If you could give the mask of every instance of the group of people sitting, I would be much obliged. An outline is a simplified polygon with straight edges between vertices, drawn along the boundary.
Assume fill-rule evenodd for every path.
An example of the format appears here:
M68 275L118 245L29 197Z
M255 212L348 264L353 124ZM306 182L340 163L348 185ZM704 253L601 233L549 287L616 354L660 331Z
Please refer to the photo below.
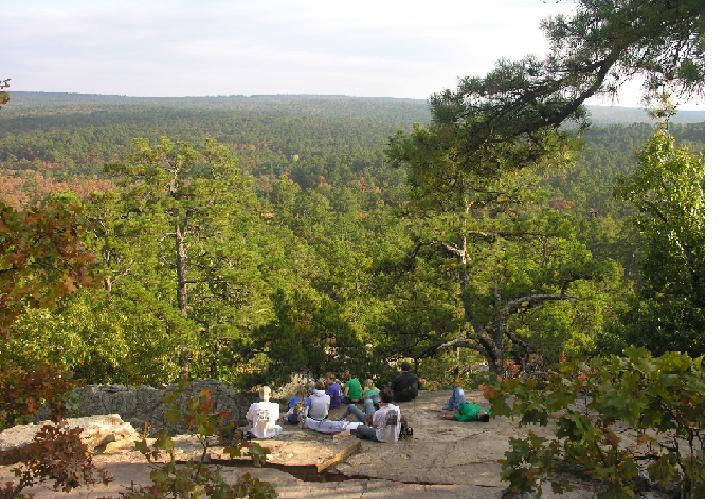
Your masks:
M288 410L284 415L284 421L290 424L300 424L305 428L328 434L338 433L347 430L358 437L378 442L397 442L402 434L411 433L397 403L410 401L417 397L419 392L418 376L410 370L409 364L402 364L402 370L390 387L379 390L371 379L367 379L362 387L360 380L346 371L342 377L346 380L342 385L332 373L327 373L325 377L315 382L310 395L308 388L302 385L298 386L295 394L290 398ZM284 430L277 423L280 417L279 404L270 402L271 390L268 386L260 390L260 401L251 405L246 416L251 425L250 435L254 438L272 438L278 436ZM341 408L342 403L346 404L346 408L342 416L337 420L329 419L330 411ZM357 418L357 422L351 422L346 419L353 415Z
M413 434L397 404L414 400L419 394L419 381L417 375L411 371L408 364L402 364L400 373L391 385L379 390L372 379L365 380L364 385L347 371L342 377L346 380L342 385L332 373L327 373L325 377L315 382L310 394L306 386L300 384L289 401L288 408L282 419L289 424L298 424L305 428L328 434L335 434L346 430L360 438L378 442L397 442L401 436ZM260 401L251 405L246 415L247 419L251 424L250 437L261 438L272 438L280 435L283 429L277 422L280 418L279 404L270 402L271 389L265 386L260 391ZM467 401L457 368L453 371L454 385L451 396L442 410L449 411L440 418L464 422L489 420L490 412L477 404ZM347 406L339 419L329 419L330 411L339 409L343 403ZM356 422L347 421L350 416L356 417Z

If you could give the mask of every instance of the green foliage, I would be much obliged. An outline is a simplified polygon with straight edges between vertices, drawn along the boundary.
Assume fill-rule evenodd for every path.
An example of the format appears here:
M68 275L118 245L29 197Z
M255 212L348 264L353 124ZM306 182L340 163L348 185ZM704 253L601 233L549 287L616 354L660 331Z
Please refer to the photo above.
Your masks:
M659 129L646 144L638 156L638 167L630 176L619 178L615 194L635 205L638 212L634 222L645 239L646 245L641 260L641 281L636 299L625 319L625 337L627 342L646 346L656 353L671 350L681 350L696 356L704 352L705 324L704 314L705 302L705 210L704 157L693 154L685 147L676 147L674 138L665 129Z
M534 424L545 426L555 419L555 436L546 438L530 434L527 439L511 439L511 448L502 464L502 477L509 481L513 490L524 491L535 490L537 480L550 480L555 491L567 490L566 473L577 472L583 476L600 482L605 487L600 497L632 497L640 477L648 477L654 486L679 490L682 497L703 497L705 428L704 360L673 352L654 358L646 349L632 348L625 351L625 357L611 356L562 363L557 370L538 377L505 379L491 383L488 393L494 415L519 416L521 425Z

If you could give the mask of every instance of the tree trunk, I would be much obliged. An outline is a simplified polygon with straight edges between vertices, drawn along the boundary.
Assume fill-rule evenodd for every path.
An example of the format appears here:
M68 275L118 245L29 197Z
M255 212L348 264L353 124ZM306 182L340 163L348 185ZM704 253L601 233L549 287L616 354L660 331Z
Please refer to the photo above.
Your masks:
M112 304L112 278L110 268L110 251L108 247L106 240L105 245L103 249L103 259L105 267L109 274L104 277L103 281L106 292L107 300L108 304Z
M186 254L184 244L184 233L178 219L175 224L176 250L177 293L178 305L182 316L186 317L187 313L187 281L186 258Z
M178 305L180 312L183 317L187 317L187 282L186 253L184 243L185 234L181 225L178 217L175 222L176 254L177 290L177 295ZM180 355L181 378L185 380L189 380L189 363L190 357L188 349L184 347ZM185 216L185 228L188 220Z
M497 354L495 341L489 335L486 331L484 325L479 323L478 318L474 315L473 303L471 298L469 264L470 259L468 253L466 233L463 233L456 252L459 264L459 280L463 306L466 318L471 325L477 342L483 347L489 368L490 372L501 373L501 365Z

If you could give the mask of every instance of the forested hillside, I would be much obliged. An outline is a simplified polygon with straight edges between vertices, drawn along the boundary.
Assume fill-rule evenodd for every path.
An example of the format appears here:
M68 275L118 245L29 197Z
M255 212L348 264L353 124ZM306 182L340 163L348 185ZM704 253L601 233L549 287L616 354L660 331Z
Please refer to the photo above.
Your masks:
M380 371L387 359L431 357L433 346L462 331L460 301L447 269L430 263L441 255L416 253L417 229L404 215L413 209L406 170L386 161L387 138L397 130L410 131L413 124L429 121L428 109L424 102L407 99L365 99L341 97L233 97L169 99L131 98L17 92L0 119L1 200L17 208L33 208L46 193L73 191L84 200L83 214L91 223L91 244L100 259L103 288L76 294L52 321L44 310L27 312L13 325L24 348L4 350L22 364L42 359L67 368L88 381L161 383L172 380L189 354L194 375L219 377L236 383L252 384L260 379L277 380L301 368L316 372L356 359L363 366L370 359ZM484 285L496 286L497 272L503 273L507 293L529 292L550 285L540 260L566 258L566 252L584 252L579 268L550 271L580 273L575 292L593 298L576 302L557 303L518 315L514 326L542 355L554 358L564 351L591 351L616 322L639 275L642 239L631 223L635 208L613 196L617 175L630 175L636 166L636 154L654 131L652 124L595 124L583 133L584 146L572 161L547 166L536 175L517 177L516 191L531 197L530 217L545 233L519 241L507 241L498 260L493 252L481 257ZM189 191L181 202L157 176L166 154L185 157L182 185ZM703 148L704 124L671 124L671 133L698 152ZM186 231L184 276L178 283L175 225ZM206 170L216 156L225 166ZM540 245L542 256L530 254ZM56 342L61 336L77 340Z
M272 389L292 385L296 431L286 442L290 451L309 432L349 432L346 416L356 416L355 435L372 441L362 457L395 464L391 446L402 439L402 460L434 467L437 457L461 451L457 441L440 437L464 424L489 424L508 415L541 431L483 430L505 454L501 461L486 460L483 447L457 431L467 452L465 461L449 459L442 482L461 464L491 464L492 486L507 486L507 493L474 488L478 494L541 493L548 482L557 495L580 483L598 497L705 497L705 129L702 112L675 113L675 105L705 95L705 4L698 0L576 0L566 12L540 21L550 51L511 60L496 52L492 70L458 77L455 87L434 92L428 100L298 95L155 98L9 91L13 75L0 75L0 430L49 414L53 420L7 453L20 467L4 468L0 497L24 497L30 488L52 480L54 492L111 480L94 466L91 453L108 451L111 437L92 449L65 419L80 385L121 384L137 387L100 390L125 408L152 391L154 427L130 414L146 435L133 446L149 460L147 488L130 479L127 497L277 497L272 485L244 472L232 486L208 461L216 444L230 443L216 456L262 465L270 451L250 439L283 437ZM639 83L649 110L585 107L594 97L617 98L630 82ZM178 450L168 431L179 423L194 433L201 450L197 460ZM249 433L240 430L239 398L224 384L240 391L260 389L262 402L248 406ZM424 390L453 388L440 418L419 397ZM315 466L319 475L362 447L355 443ZM62 13L71 33L88 16ZM233 45L216 43L217 56L234 60ZM412 487L424 482L422 469L409 472ZM365 58L336 54L346 68ZM404 450L431 455L429 461L415 460ZM416 435L405 415L421 418ZM209 33L208 17L191 20ZM29 16L49 17L49 9L36 9ZM228 393L235 415L219 399ZM101 46L84 37L77 47ZM410 413L393 404L413 401ZM428 441L445 449L434 456ZM205 47L195 39L186 48Z

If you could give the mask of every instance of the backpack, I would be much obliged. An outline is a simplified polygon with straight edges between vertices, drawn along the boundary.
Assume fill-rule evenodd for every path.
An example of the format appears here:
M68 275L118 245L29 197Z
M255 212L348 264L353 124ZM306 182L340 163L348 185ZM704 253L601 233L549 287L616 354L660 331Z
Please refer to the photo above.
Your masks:
M408 421L404 418L402 418L402 419L399 436L399 440L408 439L413 437L413 428L409 426Z

